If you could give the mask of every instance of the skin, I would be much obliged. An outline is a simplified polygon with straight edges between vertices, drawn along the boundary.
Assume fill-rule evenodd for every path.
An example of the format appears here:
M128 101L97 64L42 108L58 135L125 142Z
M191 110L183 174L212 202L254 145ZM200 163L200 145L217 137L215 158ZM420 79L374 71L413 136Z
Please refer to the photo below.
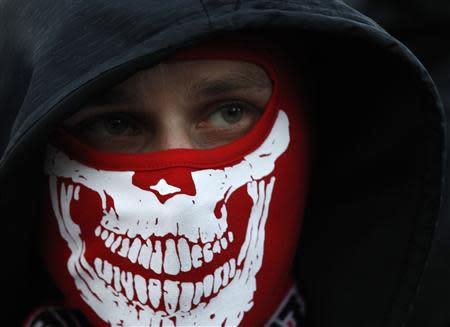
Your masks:
M164 62L150 69L139 72L110 90L91 99L78 111L63 123L66 130L86 144L100 151L135 153L150 152L181 148L200 149L210 149L232 142L244 135L253 127L262 114L272 92L272 82L264 69L257 65L248 62L224 60L191 60Z

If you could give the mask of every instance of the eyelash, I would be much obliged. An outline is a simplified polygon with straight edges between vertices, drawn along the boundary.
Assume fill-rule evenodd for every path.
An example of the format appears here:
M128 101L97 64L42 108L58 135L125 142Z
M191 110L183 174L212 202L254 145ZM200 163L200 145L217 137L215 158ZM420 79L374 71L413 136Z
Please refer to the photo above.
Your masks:
M76 128L79 130L86 130L93 129L93 126L96 124L108 121L114 119L119 119L123 120L130 126L135 130L142 130L141 122L139 124L137 117L132 114L124 112L118 112L116 113L104 113L92 116L84 120L78 124Z
M218 101L213 103L206 106L206 108L210 108L212 109L207 109L205 110L205 114L201 116L201 120L205 120L213 114L227 107L231 106L235 106L239 107L243 109L245 113L251 113L253 112L258 113L262 113L263 109L257 106L246 101L234 100L230 100L232 101Z

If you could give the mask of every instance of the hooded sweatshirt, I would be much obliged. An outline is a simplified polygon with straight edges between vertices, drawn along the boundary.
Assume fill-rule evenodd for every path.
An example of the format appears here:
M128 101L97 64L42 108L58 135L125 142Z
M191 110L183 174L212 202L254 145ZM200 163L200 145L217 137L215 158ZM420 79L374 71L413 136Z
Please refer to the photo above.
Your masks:
M16 326L35 308L60 293L49 276L39 254L38 233L40 219L45 150L50 133L90 96L113 86L141 70L152 66L179 50L219 38L232 32L245 33L263 41L269 36L278 40L292 60L293 71L302 75L302 93L307 95L314 151L306 211L295 263L295 276L306 303L305 326L440 326L450 323L450 315L444 304L450 302L450 283L446 280L450 247L445 240L446 212L446 123L442 106L434 85L425 69L410 51L371 20L338 0L228 1L47 1L2 0L0 4L0 98L2 118L0 122L0 202L2 215L3 295L3 318Z

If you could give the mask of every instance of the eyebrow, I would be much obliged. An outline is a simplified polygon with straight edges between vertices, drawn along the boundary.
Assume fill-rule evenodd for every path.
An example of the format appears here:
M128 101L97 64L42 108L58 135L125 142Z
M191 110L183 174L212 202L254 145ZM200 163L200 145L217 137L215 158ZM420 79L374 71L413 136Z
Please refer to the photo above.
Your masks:
M215 78L205 78L189 86L189 93L191 96L202 97L211 97L218 96L236 91L255 89L262 90L267 89L272 87L272 82L266 78L264 78L258 73L251 71L243 71L245 72L233 73ZM87 100L85 106L105 106L130 102L134 99L127 90L115 87L94 95Z
M234 73L216 78L206 78L199 81L189 87L189 92L191 95L198 96L211 97L236 91L252 89L265 89L273 87L271 81L266 78L262 78L259 74L252 72L245 72L237 74Z

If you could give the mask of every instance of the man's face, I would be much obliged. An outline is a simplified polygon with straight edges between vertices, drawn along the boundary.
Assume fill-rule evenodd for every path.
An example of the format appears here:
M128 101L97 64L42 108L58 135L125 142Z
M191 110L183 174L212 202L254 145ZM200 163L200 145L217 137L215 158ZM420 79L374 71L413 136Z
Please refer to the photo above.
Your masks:
M151 69L140 72L107 92L93 98L80 110L63 123L66 129L86 144L103 151L137 153L180 148L209 149L232 142L248 132L261 115L272 91L272 84L266 72L259 66L248 62L219 60L193 60L162 63Z
M165 325L234 325L267 317L291 283L290 268L297 239L301 204L298 195L304 193L303 166L299 164L304 152L301 130L294 133L295 142L291 142L291 126L299 126L296 108L299 102L296 93L288 92L281 97L280 82L258 65L247 62L226 60L188 60L165 62L151 69L138 73L109 91L90 99L79 111L63 123L63 127L81 143L63 133L48 148L45 171L48 176L48 196L43 223L44 254L53 276L70 304L83 308L92 319L100 318L97 324L154 326ZM284 243L283 247L265 247L266 239L272 244ZM264 281L257 286L256 274ZM274 215L270 221L269 212Z

